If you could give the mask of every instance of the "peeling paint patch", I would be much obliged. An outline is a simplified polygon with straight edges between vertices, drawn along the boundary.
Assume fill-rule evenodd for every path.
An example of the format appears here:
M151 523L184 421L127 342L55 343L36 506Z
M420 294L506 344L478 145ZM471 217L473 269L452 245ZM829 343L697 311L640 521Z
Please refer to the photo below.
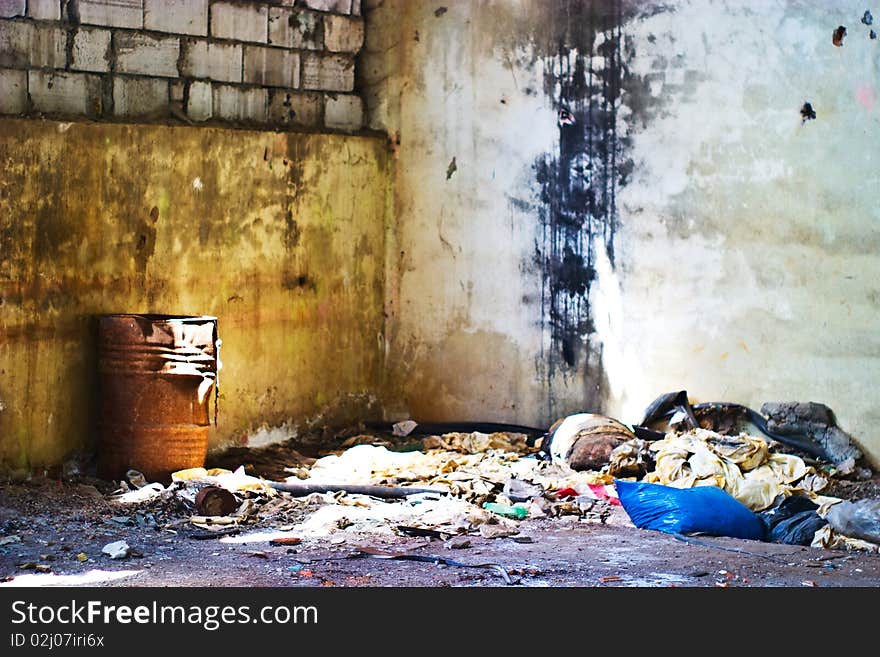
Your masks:
M847 33L845 26L842 25L837 27L833 34L832 38L832 42L834 46L838 47L842 47L843 43L843 40Z
M298 434L298 429L291 423L285 423L279 426L272 426L264 425L256 429L249 434L241 436L238 444L251 448L263 447L288 441L295 439Z
M816 114L810 102L805 102L801 108L800 112L802 119L802 124L809 120L816 120Z
M448 166L446 172L446 181L450 180L452 176L457 170L456 157L453 157Z

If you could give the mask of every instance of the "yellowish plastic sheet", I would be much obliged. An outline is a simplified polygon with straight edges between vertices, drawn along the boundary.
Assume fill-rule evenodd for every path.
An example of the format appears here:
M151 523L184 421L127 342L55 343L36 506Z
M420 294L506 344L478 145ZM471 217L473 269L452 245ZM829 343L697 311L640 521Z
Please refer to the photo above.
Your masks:
M855 551L865 551L869 552L880 553L880 545L859 539L845 536L837 532L829 525L825 525L815 533L811 547L815 547L831 549L839 549Z
M685 433L669 433L666 438L651 445L651 450L655 452L655 470L646 475L645 481L682 488L710 485L723 489L754 511L761 511L773 505L775 501L796 493L817 499L816 492L827 486L827 481L800 458L794 455L770 453L768 444L762 439L744 434L735 437L725 436L703 429L695 429Z
M220 486L232 492L239 492L252 491L262 493L270 497L276 495L276 491L265 480L245 474L243 467L239 467L235 472L220 468L216 468L209 470L202 468L193 468L175 472L171 474L172 482L197 482L201 484L210 484Z

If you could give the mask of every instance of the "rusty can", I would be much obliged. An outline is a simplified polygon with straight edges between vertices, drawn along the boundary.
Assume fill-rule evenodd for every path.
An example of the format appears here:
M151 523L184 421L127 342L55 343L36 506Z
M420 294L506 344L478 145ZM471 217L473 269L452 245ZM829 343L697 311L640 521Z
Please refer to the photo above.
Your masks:
M170 473L178 470L203 466L206 458L211 420L211 399L213 394L215 424L217 407L217 376L219 368L219 344L216 317L145 314L112 314L99 316L97 333L98 385L97 431L98 435L98 475L105 479L121 480L128 469L140 470L150 482L170 483Z

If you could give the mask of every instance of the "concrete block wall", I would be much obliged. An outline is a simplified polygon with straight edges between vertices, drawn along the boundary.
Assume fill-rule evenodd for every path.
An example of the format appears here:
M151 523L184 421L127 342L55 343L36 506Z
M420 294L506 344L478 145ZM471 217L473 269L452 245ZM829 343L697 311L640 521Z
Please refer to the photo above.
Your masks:
M257 127L355 132L364 126L363 101L355 91L355 60L365 41L360 0L0 0L0 115L107 121L179 121L191 124L232 124Z

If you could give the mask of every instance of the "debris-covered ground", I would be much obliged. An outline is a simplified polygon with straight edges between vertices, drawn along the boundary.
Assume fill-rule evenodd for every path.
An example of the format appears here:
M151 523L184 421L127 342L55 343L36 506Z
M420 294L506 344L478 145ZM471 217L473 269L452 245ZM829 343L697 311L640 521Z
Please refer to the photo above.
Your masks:
M880 477L863 469L822 467L785 452L771 442L698 430L672 434L649 445L637 439L620 441L604 468L576 471L560 460L539 460L523 434L454 433L420 438L373 434L352 436L331 453L300 454L293 445L277 445L260 450L232 450L209 459L209 469L181 472L170 485L143 481L132 471L126 482L107 482L79 475L60 479L40 478L0 486L0 585L201 586L678 586L683 587L880 586L880 558L873 543L837 534L824 517L837 500L875 500L880 498ZM797 545L705 535L677 535L636 528L617 498L614 477L688 487L710 485L726 490L757 513L775 508L780 499L810 500L822 515L811 519L809 544ZM351 492L353 486L381 486L382 497Z

